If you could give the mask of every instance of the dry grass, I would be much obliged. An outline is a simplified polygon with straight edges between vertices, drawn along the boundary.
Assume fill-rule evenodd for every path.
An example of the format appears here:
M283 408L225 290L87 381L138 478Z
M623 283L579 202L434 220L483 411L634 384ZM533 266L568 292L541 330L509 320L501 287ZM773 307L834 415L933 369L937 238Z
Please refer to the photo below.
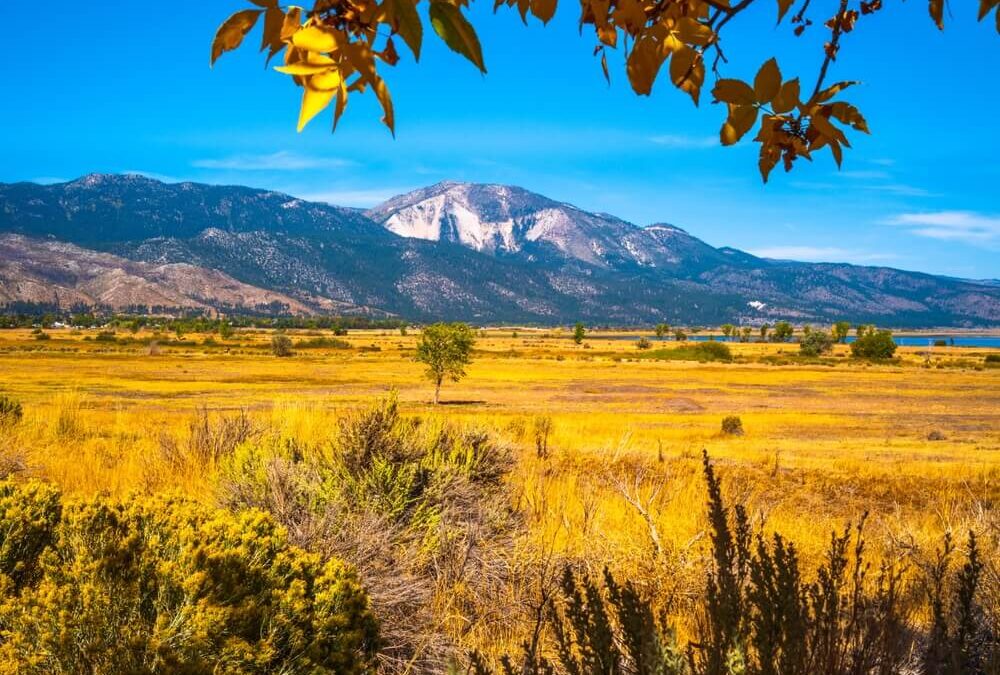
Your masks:
M524 559L571 558L595 570L605 565L650 584L657 593L685 597L701 577L695 572L704 559L705 497L699 464L703 447L716 460L731 496L745 499L757 520L797 541L807 561L825 548L831 531L869 511L871 539L918 564L945 531L976 530L986 551L996 552L1000 531L995 507L1000 496L1000 369L981 368L986 350L936 348L929 362L922 349L900 348L900 363L874 365L850 361L842 344L828 362L773 365L758 360L763 356L795 356L797 345L733 344L735 362L727 364L640 360L633 342L596 337L577 348L566 331L504 330L482 336L468 378L443 390L444 407L430 406L431 391L411 355L417 336L357 331L345 338L353 349L302 349L290 360L270 357L268 333L241 333L215 346L201 346L205 336L187 336L196 346L161 345L161 354L151 356L144 344L104 344L58 330L41 346L25 331L0 331L0 390L24 402L25 419L0 440L1 467L53 481L72 494L181 491L207 501L215 500L217 475L211 456L190 462L199 415L244 414L248 424L312 446L321 445L345 411L395 389L404 413L446 417L491 428L522 449L510 486L527 525L517 550ZM500 650L520 639L517 625L498 630L484 626L462 627L462 641L469 646L490 640ZM537 452L536 429L539 416L551 421L547 457ZM746 433L741 437L720 434L720 422L726 415L739 415ZM512 588L502 604L516 606L525 589ZM927 440L935 430L944 440Z

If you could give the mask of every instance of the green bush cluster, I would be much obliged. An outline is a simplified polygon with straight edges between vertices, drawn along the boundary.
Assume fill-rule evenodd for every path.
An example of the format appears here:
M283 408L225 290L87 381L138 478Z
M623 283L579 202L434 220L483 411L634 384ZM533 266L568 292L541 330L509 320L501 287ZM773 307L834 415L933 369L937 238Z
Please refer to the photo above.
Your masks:
M290 357L294 355L291 339L285 335L280 333L273 336L271 340L271 350L273 355L277 357Z
M803 356L816 357L828 353L832 350L834 342L834 337L823 331L816 330L810 332L800 340L800 352Z
M733 358L730 347L722 342L706 341L669 349L662 349L646 352L639 356L643 358L653 358L659 360L674 360L697 361L703 362L714 361L730 362Z
M294 345L296 349L335 349L339 350L352 348L349 342L336 338L318 337L314 337L309 339L296 341Z
M460 616L470 598L488 595L495 576L494 564L511 550L511 540L520 525L503 484L514 462L510 450L485 431L402 416L394 395L365 408L345 415L326 441L317 446L304 446L292 439L272 435L240 446L222 464L222 502L235 510L259 508L270 512L293 533L298 543L312 550L332 550L357 563L370 592L386 646L380 655L387 672L443 672L457 649L440 627L442 598L446 598Z
M852 355L858 358L862 358L878 360L889 359L894 356L897 346L892 337L891 331L877 329L873 326L858 327L857 339L851 345Z
M6 481L0 487L0 671L30 673L84 672L93 673L334 673L347 675L366 672L377 647L377 626L365 594L353 570L335 558L327 561L289 545L285 531L268 515L253 510L236 516L178 499L65 501L54 488L33 482L20 486Z
M723 418L721 425L722 434L729 435L741 436L745 434L741 418L739 416L731 415Z

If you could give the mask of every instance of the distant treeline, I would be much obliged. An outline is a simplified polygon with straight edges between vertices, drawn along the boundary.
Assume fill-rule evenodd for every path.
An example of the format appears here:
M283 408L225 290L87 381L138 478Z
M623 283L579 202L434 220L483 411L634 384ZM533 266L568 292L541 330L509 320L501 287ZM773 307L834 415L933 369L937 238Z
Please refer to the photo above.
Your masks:
M396 329L408 325L408 321L398 318L374 318L363 316L314 316L308 317L259 314L252 311L237 311L220 318L206 313L193 311L178 313L176 309L162 308L136 308L132 310L116 312L109 309L97 309L89 307L76 307L67 309L44 303L11 303L0 306L0 329L40 327L50 328L62 325L78 328L112 327L137 331L145 328L186 333L216 332L220 330L242 328L279 329L308 329L342 331L354 329Z

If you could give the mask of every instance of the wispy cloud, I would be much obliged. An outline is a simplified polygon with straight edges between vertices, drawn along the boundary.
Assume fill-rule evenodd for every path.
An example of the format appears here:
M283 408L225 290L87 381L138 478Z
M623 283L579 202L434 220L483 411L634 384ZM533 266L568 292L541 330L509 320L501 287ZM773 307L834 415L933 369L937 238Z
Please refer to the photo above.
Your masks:
M649 139L654 144L670 148L683 149L706 149L720 146L719 138L712 136L692 136L667 134L654 136Z
M320 192L305 192L293 190L287 191L303 200L315 202L323 202L335 205L362 208L370 208L380 204L395 196L411 191L413 187L387 188L348 190L335 190Z
M838 171L836 175L843 179L856 182L857 186L868 191L879 192L898 196L919 197L934 196L934 193L922 188L905 184L895 180L892 173L884 169L859 169ZM889 164L879 164L884 167Z
M336 168L351 166L353 162L338 158L317 157L300 155L285 151L280 151L270 154L248 154L236 155L218 159L203 159L192 162L193 166L197 168L217 170L246 171L295 171L315 169Z
M905 184L897 183L881 183L875 184L863 185L864 189L873 191L882 192L899 196L924 197L936 196L936 194L925 189Z
M990 215L969 211L939 211L919 213L905 213L894 216L884 221L888 224L905 227L912 233L919 236L942 240L959 241L970 243L985 243L1000 242L1000 216Z
M881 170L844 170L839 173L840 177L856 179L887 179L892 176L887 171Z
M899 258L894 254L865 251L832 247L797 246L782 246L766 247L750 250L749 252L759 257L783 260L795 260L813 262L841 262L868 263L894 260Z

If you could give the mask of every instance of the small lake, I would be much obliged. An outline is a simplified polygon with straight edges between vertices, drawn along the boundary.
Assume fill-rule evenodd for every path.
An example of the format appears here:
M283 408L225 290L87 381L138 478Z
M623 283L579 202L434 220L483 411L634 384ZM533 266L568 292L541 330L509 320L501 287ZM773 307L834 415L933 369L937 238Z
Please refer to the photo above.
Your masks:
M1000 348L1000 336L978 335L924 334L919 335L894 335L893 338L897 345L922 347L933 346L936 340L945 340L950 346L961 347L984 348ZM594 335L594 339L629 340L635 341L644 336L632 335L610 335L606 336ZM702 341L710 341L712 337L705 335L689 335L686 340L695 342ZM659 339L654 336L645 336L655 344L660 342L667 343L675 342L672 338ZM715 341L724 342L737 342L734 340L728 340L721 336L715 336ZM848 343L853 342L856 338L852 335L847 338Z

